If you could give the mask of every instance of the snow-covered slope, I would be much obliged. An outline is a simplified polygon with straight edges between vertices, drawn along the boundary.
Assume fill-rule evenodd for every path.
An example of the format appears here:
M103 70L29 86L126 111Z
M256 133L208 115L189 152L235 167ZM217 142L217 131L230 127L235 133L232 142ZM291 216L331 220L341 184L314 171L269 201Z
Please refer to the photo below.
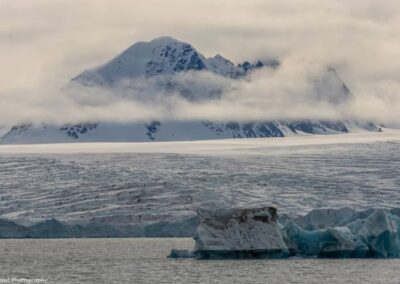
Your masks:
M297 134L324 134L347 133L348 131L344 123L340 122L307 121L291 122L282 121L270 122L239 123L237 122L220 123L201 121L170 121L164 122L152 121L147 123L132 123L128 124L104 123L86 123L60 126L55 126L43 124L38 126L28 125L22 125L13 127L9 132L3 135L0 144L19 144L42 143L81 142L126 142L133 141L137 142L156 141L177 141L243 138L270 137L280 137L289 136Z
M303 120L301 121L262 121L242 123L235 121L218 122L206 121L153 121L128 123L83 122L78 124L66 124L62 126L56 126L49 123L38 125L27 124L15 126L1 136L0 143L7 144L103 141L169 141L232 138L279 137L301 134L323 134L346 133L350 130L346 123L339 121L323 121ZM83 72L72 80L66 87L67 89L77 84L83 88L102 87L113 92L119 83L129 81L133 86L137 82L150 82L165 94L171 91L177 92L185 99L193 101L218 98L222 92L220 88L209 83L203 82L208 86L196 86L191 83L185 87L176 77L187 72L209 72L230 80L241 80L249 73L258 68L279 68L278 60L258 61L253 64L246 62L236 65L219 54L208 59L189 44L169 37L161 37L148 42L139 42L134 44L112 60L98 67ZM349 90L336 73L333 67L329 69L315 81L315 99L337 104L344 103L351 95ZM356 129L378 130L373 124L357 124Z
M126 50L106 64L90 70L85 71L71 80L83 85L107 85L114 84L124 79L130 79L140 77L150 77L160 75L171 75L178 72L207 70L225 76L236 78L245 74L244 69L237 67L228 60L219 55L212 58L206 58L189 44L174 39L170 37L161 37L148 42L139 42L134 44Z

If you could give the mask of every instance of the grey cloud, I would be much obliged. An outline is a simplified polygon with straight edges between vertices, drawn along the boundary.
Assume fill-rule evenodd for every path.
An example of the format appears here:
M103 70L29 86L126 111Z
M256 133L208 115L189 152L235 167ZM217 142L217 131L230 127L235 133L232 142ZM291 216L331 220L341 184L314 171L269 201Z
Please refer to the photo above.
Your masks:
M296 118L304 116L372 119L393 124L399 119L400 101L400 68L396 61L399 56L400 44L400 2L393 0L376 1L372 0L303 0L299 1L285 0L218 1L206 0L198 1L160 0L138 1L41 0L31 1L16 0L12 1L2 0L0 4L0 17L2 21L0 28L0 122L9 124L30 120L38 121L47 120L59 122L84 119L131 120L146 119L156 116L164 118L190 119L194 118L225 119L234 118L241 119ZM241 82L227 82L220 78L213 78L213 83L224 89L224 95L221 100L208 102L189 102L172 95L169 101L159 99L160 106L148 105L144 101L123 98L113 99L115 95L101 89L92 94L86 90L77 90L73 99L59 91L69 80L83 70L103 63L136 41L150 39L161 35L169 35L191 43L208 57L219 53L237 63L247 59L279 57L284 64L276 73L267 72L254 75L251 79ZM353 97L346 105L337 108L325 102L313 100L308 78L310 74L317 73L328 65L334 66L352 91ZM180 80L193 80L189 75ZM194 81L201 84L202 76Z

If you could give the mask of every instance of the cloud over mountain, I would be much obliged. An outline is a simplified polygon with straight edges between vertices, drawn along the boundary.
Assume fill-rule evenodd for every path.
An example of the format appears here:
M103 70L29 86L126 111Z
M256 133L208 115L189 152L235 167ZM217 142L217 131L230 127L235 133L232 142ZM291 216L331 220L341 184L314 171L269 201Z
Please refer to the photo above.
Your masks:
M397 124L400 111L399 67L395 59L399 54L400 5L398 1L386 0L380 2L372 1L317 0L285 1L163 1L151 0L140 4L134 1L121 1L117 3L101 0L94 2L85 0L59 1L39 0L28 5L24 0L1 2L0 15L4 24L0 29L0 75L2 82L0 89L0 119L2 124L12 124L27 121L54 121L59 123L101 119L120 121L145 120L155 117L177 119L239 119L243 120L276 118L295 119L304 117L317 118L353 118ZM281 66L277 70L269 69L256 71L243 80L235 81L216 74L183 74L177 79L199 91L205 82L222 90L224 95L217 101L188 101L172 94L168 100L155 87L154 82L143 81L135 96L146 90L152 90L157 103L126 97L126 87L133 83L125 81L125 86L112 94L106 89L97 90L77 89L72 96L66 96L60 89L67 81L83 70L103 63L134 42L153 38L166 34L184 40L201 50L206 58L213 58L217 52L234 62L279 59ZM316 99L313 84L328 66L334 67L353 95L346 103L339 106L331 101Z

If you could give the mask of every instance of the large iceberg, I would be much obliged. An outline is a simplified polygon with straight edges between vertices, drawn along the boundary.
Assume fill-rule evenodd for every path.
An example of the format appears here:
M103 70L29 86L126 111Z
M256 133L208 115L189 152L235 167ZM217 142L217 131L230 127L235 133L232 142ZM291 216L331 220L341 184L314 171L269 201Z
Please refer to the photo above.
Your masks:
M377 209L373 209L357 212L345 208L340 210L318 210L310 213L304 217L297 220L298 224L295 221L287 220L284 229L287 244L292 254L306 256L331 257L379 257L383 258L396 257L400 257L400 240L399 236L400 224L400 218L396 215L394 210Z
M271 207L246 209L236 208L198 211L199 224L195 237L195 247L193 251L172 251L170 257L194 257L198 259L249 258L262 258L299 256L304 257L365 258L369 257L380 258L391 258L400 257L400 213L398 209L371 209L363 211L355 211L349 208L335 209L316 209L304 216L294 218L283 216L280 224L276 208Z
M277 222L277 213L275 208L271 207L253 209L233 208L213 210L198 210L199 224L196 233L194 237L195 243L194 255L199 259L240 258L249 258L281 257L287 254L287 247L282 237L280 225Z

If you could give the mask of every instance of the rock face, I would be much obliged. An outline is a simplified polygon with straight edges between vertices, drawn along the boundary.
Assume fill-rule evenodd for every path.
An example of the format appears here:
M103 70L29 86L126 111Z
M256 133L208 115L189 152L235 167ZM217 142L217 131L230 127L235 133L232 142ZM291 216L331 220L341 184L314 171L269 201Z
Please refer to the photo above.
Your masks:
M286 254L287 248L281 234L281 230L280 226L277 222L277 213L275 208L271 207L266 208L246 209L236 209L198 210L199 224L195 237L195 244L194 255L199 259L247 258L258 258L281 257Z

